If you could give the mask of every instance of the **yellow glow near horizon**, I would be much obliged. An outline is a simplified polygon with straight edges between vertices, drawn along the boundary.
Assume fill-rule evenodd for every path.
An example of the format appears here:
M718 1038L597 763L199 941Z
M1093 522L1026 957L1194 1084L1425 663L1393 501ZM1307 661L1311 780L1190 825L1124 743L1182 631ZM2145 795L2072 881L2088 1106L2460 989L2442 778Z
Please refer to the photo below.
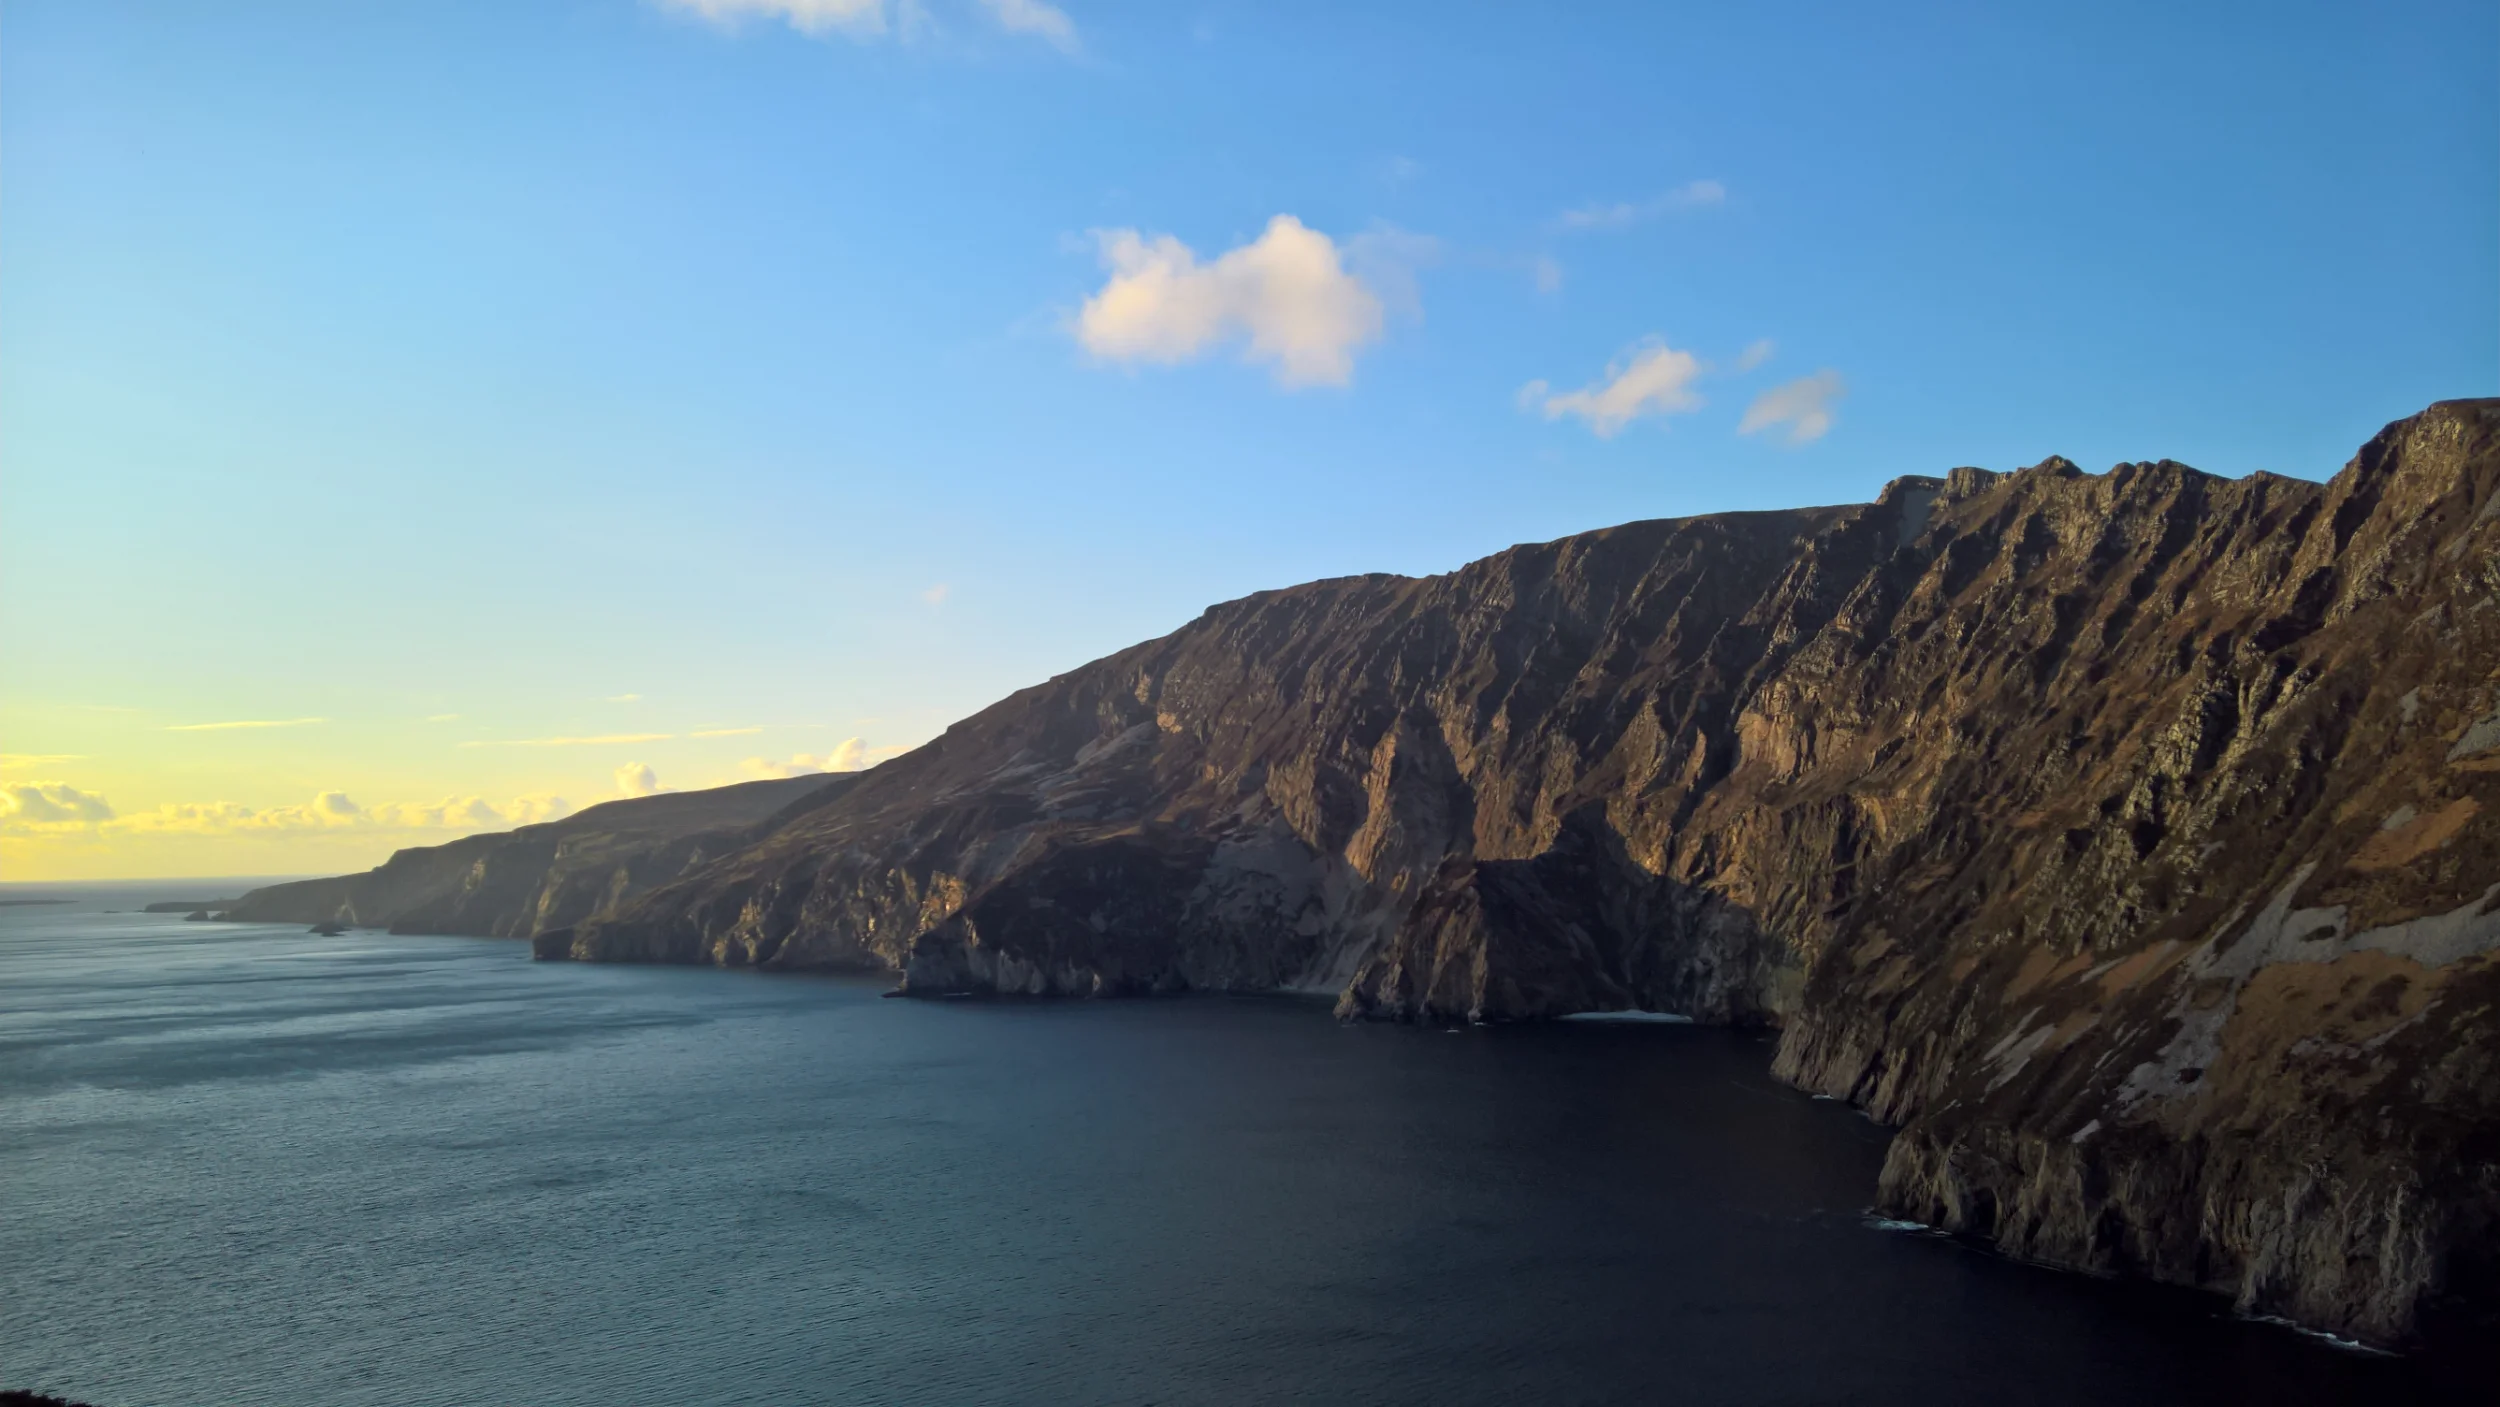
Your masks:
M853 737L810 751L755 755L756 741L773 733L824 735L828 726L711 726L535 736L452 737L456 714L416 714L384 723L314 718L166 723L154 710L63 707L14 711L0 723L25 751L0 752L0 882L329 874L368 869L398 850L560 818L588 806L627 797L860 767L902 750Z

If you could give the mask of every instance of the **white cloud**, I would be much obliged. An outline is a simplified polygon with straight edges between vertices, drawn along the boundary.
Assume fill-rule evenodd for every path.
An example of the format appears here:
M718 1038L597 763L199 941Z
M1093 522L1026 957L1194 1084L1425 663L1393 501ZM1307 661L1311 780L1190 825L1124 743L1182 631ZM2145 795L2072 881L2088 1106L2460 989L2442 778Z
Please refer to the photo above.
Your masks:
M1717 180L1696 180L1649 199L1635 202L1594 203L1564 212L1553 221L1558 228L1575 231L1617 231L1674 212L1722 205L1728 195L1725 186Z
M1192 249L1168 234L1149 238L1132 229L1098 231L1095 239L1110 280L1082 306L1074 332L1088 351L1107 360L1171 364L1192 360L1235 338L1243 339L1245 360L1270 364L1280 386L1348 385L1356 350L1381 336L1384 318L1382 297L1348 270L1336 242L1288 214L1278 214L1257 240L1201 265Z
M1538 293L1551 294L1560 291L1564 281L1564 271L1559 262L1548 256L1540 255L1532 259L1529 266L1533 283Z
M1029 34L1041 38L1066 53L1075 53L1079 47L1074 24L1064 11L1042 0L981 0L982 4L1001 28L1011 33Z
M1635 419L1686 412L1699 408L1704 401L1691 387L1706 368L1698 358L1652 337L1609 364L1604 380L1575 391L1556 393L1542 380L1529 382L1518 394L1521 406L1539 411L1550 421L1568 415L1582 417L1600 438L1612 437Z
M317 716L287 720L254 720L226 721L181 725L168 725L165 731L214 731L287 728L326 724L329 720Z
M1790 428L1783 438L1792 445L1808 443L1825 435L1834 423L1836 403L1846 394L1846 382L1837 372L1827 369L1763 392L1749 406L1738 428L1740 434L1751 434L1783 423Z
M1751 371L1766 363L1776 353L1776 343L1770 339L1759 339L1748 346L1737 359L1735 369L1740 372Z
M0 828L14 831L40 828L81 827L114 819L115 811L102 795L52 781L0 786Z
M653 795L663 790L659 783L654 770L645 763L627 763L615 770L614 777L618 792L627 797L641 797Z
M760 778L786 778L819 773L847 773L862 770L868 763L870 752L862 738L854 737L842 741L829 753L822 756L801 753L784 762L763 758L748 758L742 764L743 769L752 776ZM890 753L896 749L880 749L880 753Z

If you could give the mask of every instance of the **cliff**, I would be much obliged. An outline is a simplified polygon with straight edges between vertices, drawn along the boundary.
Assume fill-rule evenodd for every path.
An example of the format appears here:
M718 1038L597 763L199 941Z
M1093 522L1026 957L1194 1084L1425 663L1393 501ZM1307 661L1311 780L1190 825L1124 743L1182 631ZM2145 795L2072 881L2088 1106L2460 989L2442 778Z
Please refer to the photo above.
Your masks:
M387 927L396 932L523 938L609 908L753 840L757 827L837 793L853 778L817 775L623 800L595 805L562 820L396 852L385 864L362 874L264 887L222 906L225 918L243 922L326 923Z
M1082 995L1286 987L1334 991L1346 1017L1490 1021L1634 1007L1781 1027L1778 1073L1901 1126L1877 1196L1882 1207L2051 1263L2207 1287L2256 1312L2382 1343L2409 1342L2500 1298L2500 911L2500 603L2500 401L2445 402L2381 432L2334 480L2220 479L2165 461L2087 475L2068 462L1895 481L1874 504L1640 523L1507 551L1442 577L1329 580L1220 605L1186 627L1024 691L631 898L538 933L538 956L897 972L904 991Z

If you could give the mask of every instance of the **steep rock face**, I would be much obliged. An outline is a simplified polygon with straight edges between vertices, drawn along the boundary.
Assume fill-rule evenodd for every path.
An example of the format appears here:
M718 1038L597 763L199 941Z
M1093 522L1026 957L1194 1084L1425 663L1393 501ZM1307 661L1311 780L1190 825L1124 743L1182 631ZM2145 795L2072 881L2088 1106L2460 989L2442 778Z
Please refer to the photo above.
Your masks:
M2087 476L2068 463L1895 482L1875 505L1642 523L1502 553L1444 577L1329 580L1219 606L1186 628L1013 696L746 847L570 928L540 935L541 956L897 970L907 990L1085 994L1282 985L1336 990L1345 1015L1490 1020L1629 1006L1783 1025L1778 1072L1903 1126L1879 1192L1883 1205L2043 1260L2214 1287L2252 1310L2386 1342L2493 1301L2500 1153L2500 910L2500 686L2500 402L2448 402L2388 428L2331 482L2218 479L2166 461Z
M1924 768L1830 759L1758 787L1754 803L1787 808L1835 782L1880 811L1895 838L1851 855L1861 892L1834 921L1779 1053L1779 1073L1906 1125L1883 1174L1882 1205L2058 1264L2143 1273L2229 1292L2242 1307L2381 1341L2403 1340L2446 1311L2490 1301L2500 1212L2500 912L2500 835L2486 821L2500 764L2500 597L2500 406L2448 403L2384 433L2326 487L2259 478L2224 484L2170 468L2006 483L1963 507L1989 506L1998 548L1958 592L1959 609L1892 619L1763 716L1766 733L1860 747L1923 734L1953 738L1952 754ZM2159 551L2112 551L2110 525L2132 516ZM1897 687L1906 669L1938 681L1913 697ZM1973 651L1951 669L1918 660L1938 652Z
M838 793L850 777L811 776L624 800L593 806L562 820L396 852L385 864L363 874L264 887L225 907L225 917L244 922L338 923L388 927L395 932L524 938L616 905L752 840L755 826Z
M1727 766L1743 681L1817 627L1840 597L1829 580L1859 574L1896 551L1933 485L1899 485L1878 505L1643 523L1505 553L1442 578L1349 577L1217 606L1194 625L1019 694L868 776L848 795L699 873L541 943L547 955L901 970L906 989L1076 994L1289 986L1343 989L1348 1010L1423 1017L1532 1016L1600 1007L1650 1007L1724 1019L1766 1018L1802 973L1802 954L1759 915L1664 871L1679 818Z

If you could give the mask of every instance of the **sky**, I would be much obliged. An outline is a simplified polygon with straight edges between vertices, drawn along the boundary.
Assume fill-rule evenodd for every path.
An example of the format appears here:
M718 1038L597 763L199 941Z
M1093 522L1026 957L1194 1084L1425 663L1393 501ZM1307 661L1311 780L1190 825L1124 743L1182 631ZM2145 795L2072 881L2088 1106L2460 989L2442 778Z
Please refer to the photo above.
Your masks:
M630 794L874 764L1002 697L1259 589L1360 571L1437 573L1510 545L1641 518L1863 500L1899 474L2172 457L2216 473L2330 476L2377 428L2434 400L2500 391L2500 9L2487 4L1518 5L1046 0L261 0L224 4L7 0L0 39L0 881L325 873Z

